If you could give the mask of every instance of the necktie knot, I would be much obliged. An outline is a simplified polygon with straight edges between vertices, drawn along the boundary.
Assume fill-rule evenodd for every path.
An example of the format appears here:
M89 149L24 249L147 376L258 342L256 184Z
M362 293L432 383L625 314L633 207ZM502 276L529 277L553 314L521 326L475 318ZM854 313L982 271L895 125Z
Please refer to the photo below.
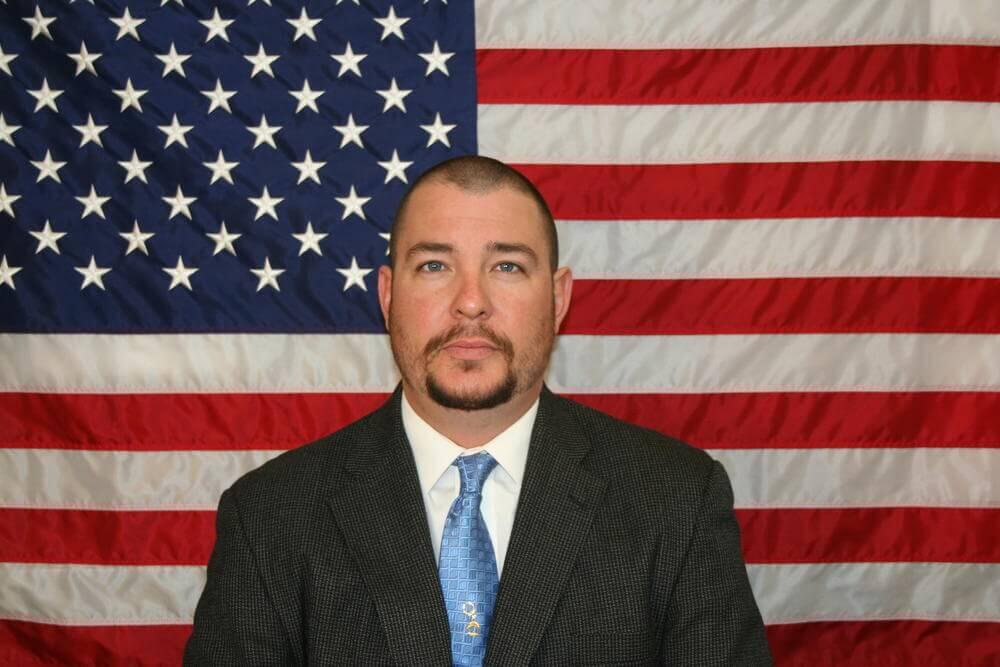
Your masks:
M487 452L480 452L470 456L459 456L453 463L459 470L461 482L460 494L464 497L481 494L484 482L498 462Z

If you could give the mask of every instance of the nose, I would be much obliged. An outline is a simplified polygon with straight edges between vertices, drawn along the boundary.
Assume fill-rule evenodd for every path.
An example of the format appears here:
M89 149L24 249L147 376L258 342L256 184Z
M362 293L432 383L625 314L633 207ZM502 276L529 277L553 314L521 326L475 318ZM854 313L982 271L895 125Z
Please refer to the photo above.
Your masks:
M456 318L473 320L489 317L492 308L484 276L478 273L471 273L459 276L452 306L452 311Z

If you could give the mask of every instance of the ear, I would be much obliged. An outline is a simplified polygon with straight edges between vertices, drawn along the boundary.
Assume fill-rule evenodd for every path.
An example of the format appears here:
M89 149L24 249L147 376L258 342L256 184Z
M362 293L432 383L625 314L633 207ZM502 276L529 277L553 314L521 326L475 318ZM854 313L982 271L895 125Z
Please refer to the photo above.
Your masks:
M558 333L560 326L568 311L571 300L573 276L569 267L560 267L553 275L554 314L555 316L554 333Z
M392 289L392 268L386 264L379 267L378 278L378 298L387 331L389 327L389 315L391 303Z

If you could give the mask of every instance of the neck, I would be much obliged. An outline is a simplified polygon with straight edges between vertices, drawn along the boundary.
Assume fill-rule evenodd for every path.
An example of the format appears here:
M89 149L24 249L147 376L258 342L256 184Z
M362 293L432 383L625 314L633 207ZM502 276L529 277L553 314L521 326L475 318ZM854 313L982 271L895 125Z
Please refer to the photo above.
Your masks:
M541 382L525 391L517 393L510 401L495 408L469 411L447 408L435 402L424 392L419 391L404 380L403 391L406 399L415 412L435 430L460 446L467 449L482 446L507 429L529 410L541 393Z

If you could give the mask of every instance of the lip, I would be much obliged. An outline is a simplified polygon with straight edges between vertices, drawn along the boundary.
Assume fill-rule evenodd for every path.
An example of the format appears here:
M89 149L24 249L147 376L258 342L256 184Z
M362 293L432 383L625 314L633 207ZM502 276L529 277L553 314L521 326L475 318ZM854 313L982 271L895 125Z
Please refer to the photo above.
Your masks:
M444 346L444 351L453 357L461 359L470 360L482 359L487 357L497 350L497 347L491 342L485 339L479 338L463 338L451 342Z

